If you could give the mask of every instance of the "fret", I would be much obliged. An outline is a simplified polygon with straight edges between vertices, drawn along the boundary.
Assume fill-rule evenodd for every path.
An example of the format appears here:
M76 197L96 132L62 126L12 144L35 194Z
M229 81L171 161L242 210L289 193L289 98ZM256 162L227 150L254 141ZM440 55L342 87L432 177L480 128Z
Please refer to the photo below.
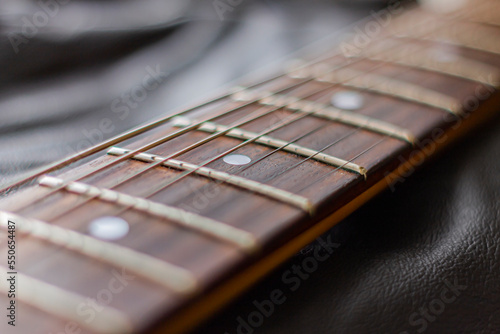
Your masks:
M192 274L186 270L182 268L128 248L94 238L72 230L62 228L43 221L31 218L26 218L13 213L0 211L0 228L8 230L7 221L10 219L16 221L16 229L19 233L31 236L36 238L98 260L118 268L123 268L142 277L158 284L170 290L180 294L190 294L196 291L198 283ZM52 183L46 178L47 184Z
M500 18L498 14L500 9L500 4L492 2L485 8L475 6L471 6L465 9L461 14L466 20L472 22L480 24L495 26L497 27L500 26Z
M500 55L500 44L498 43L500 36L492 33L488 26L473 23L446 21L443 23L436 18L416 16L406 21L402 21L393 28L394 37L402 38L406 38L450 44L455 46L468 48L484 52ZM424 25L422 20L428 21ZM414 30L413 26L419 26ZM412 29L408 29L409 25Z
M387 43L381 43L363 53L359 57L378 62L388 62L407 67L435 72L482 83L491 87L492 83L490 78L493 74L495 78L499 78L499 72L497 68L493 66L459 56L458 54L451 54L453 60L449 62L445 62L441 61L431 54L432 49L422 50L421 46L415 45L411 46L406 43L403 48L396 49L393 47L387 47Z
M408 130L384 121L360 114L340 109L320 103L301 99L291 96L276 94L269 92L260 92L252 90L247 90L243 92L235 94L231 97L238 100L247 99L252 100L257 99L259 103L292 110L295 112L304 112L316 117L333 121L348 125L362 128L366 130L381 134L390 136L409 143L413 145L416 141L415 136Z
M260 136L256 133L238 128L234 128L228 131L229 126L218 124L211 122L205 122L196 129L209 133L214 133L223 131L227 131L226 136L238 139L247 140L257 138L255 142L262 145L274 148L280 148L285 151L315 160L359 174L366 178L367 170L363 167L351 162L308 148L279 139L271 137L266 135ZM174 121L174 125L180 127L188 126L192 123L190 120L184 117L177 117Z
M482 17L472 17L468 19L469 21L480 24L489 25L491 26L500 27L500 22L499 18L493 17L494 16L490 17L484 16Z
M165 158L157 155L146 153L141 153L132 157L133 159L145 162L154 162L164 160L161 165L168 167L185 171L191 171L199 175L207 177L211 179L227 183L243 189L248 190L284 203L301 209L311 214L314 212L315 208L311 201L304 197L281 189L248 179L206 167L200 166L183 161L172 159L165 160ZM126 154L130 151L116 146L108 150L108 154L119 156Z
M69 192L96 198L106 202L128 207L147 214L166 219L180 226L200 232L236 246L247 252L254 252L258 247L255 237L250 233L212 219L188 212L179 208L174 207L108 189L100 188L79 182L71 182L62 188ZM45 176L39 182L40 185L52 188L60 187L64 181L54 177Z
M445 43L476 50L500 55L500 47L498 44L498 38L492 35L486 36L475 35L465 27L460 27L456 25L452 27L446 27L438 30L435 35L427 36L421 36L409 33L409 37L438 42Z
M16 295L17 300L58 318L74 322L94 333L121 333L125 334L133 332L132 326L126 315L119 311L111 307L101 304L99 312L95 312L95 316L91 322L82 321L82 317L75 312L81 304L85 304L87 298L77 294L60 288L18 272L16 275L19 291ZM0 282L0 293L7 295L9 290L9 282L3 278ZM8 268L0 265L0 269L4 272L9 272Z
M349 69L344 69L333 72L328 71L330 67L328 64L320 63L312 67L307 71L302 68L299 75L292 71L288 74L294 78L299 78L309 77L321 82L336 84L357 89L364 90L408 101L443 110L457 116L462 115L462 107L459 101L447 95L414 84L380 75L367 73L361 71Z

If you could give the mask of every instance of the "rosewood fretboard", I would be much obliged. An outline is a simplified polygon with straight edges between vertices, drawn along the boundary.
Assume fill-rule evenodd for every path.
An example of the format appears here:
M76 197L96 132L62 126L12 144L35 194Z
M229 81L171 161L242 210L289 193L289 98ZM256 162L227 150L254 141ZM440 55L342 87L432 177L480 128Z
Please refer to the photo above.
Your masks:
M240 87L218 98L136 129L39 171L6 187L0 206L0 242L2 254L7 254L10 226L15 225L16 258L18 263L9 269L5 258L0 263L2 273L13 271L18 283L15 299L19 320L16 329L7 326L3 319L0 327L10 333L56 333L81 329L81 333L139 333L161 326L167 333L187 330L384 188L403 181L413 169L453 139L492 114L496 100L500 60L500 19L493 14L499 5L485 0L445 15L414 7L397 17L365 46L356 45L356 38L342 43L341 50L311 62L296 61L281 75L256 84ZM131 229L117 240L107 240L89 229L100 217L120 217ZM2 274L0 305L10 305L9 286Z

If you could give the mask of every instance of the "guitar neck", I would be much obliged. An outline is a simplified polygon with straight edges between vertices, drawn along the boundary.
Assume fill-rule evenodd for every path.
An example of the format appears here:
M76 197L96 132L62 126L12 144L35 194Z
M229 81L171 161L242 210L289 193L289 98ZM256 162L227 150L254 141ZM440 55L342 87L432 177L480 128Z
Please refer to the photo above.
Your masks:
M191 328L385 188L398 187L421 164L451 142L495 114L500 58L500 21L494 15L495 2L485 1L445 14L437 14L421 8L391 8L395 12L364 22L355 37L340 44L340 49L313 61L294 61L279 75L260 83L235 88L225 95L130 131L38 171L7 186L0 204L0 246L5 254L14 248L15 263L1 263L0 268L18 281L16 297L10 295L10 286L4 278L0 283L0 305L9 305L13 299L26 321L17 323L22 332L63 332L69 328L86 333L141 333L152 329L178 333Z

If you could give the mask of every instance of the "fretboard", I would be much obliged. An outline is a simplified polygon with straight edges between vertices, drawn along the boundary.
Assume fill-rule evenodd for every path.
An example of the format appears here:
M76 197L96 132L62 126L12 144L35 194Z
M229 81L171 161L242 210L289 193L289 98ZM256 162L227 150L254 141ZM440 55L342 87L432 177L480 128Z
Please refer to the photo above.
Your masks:
M378 33L369 35L374 25L383 25L374 18L358 26L367 33L341 43L340 48L312 61L292 61L281 74L262 82L239 86L221 96L133 130L38 171L7 186L0 204L0 246L2 254L8 254L8 240L14 240L17 263L8 264L5 256L0 262L0 271L16 277L18 294L12 298L4 275L0 283L0 305L8 305L13 298L24 321L19 321L19 332L64 332L70 325L87 333L141 333L152 329L178 333L191 328L385 188L396 188L432 155L494 114L500 70L500 18L493 14L498 4L485 0L446 14L437 14L421 8L406 9Z

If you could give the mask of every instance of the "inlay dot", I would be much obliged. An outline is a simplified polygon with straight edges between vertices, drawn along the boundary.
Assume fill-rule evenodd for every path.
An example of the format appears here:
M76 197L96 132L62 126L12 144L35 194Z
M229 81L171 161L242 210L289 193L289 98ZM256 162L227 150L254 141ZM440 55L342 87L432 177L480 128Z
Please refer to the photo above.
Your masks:
M228 164L235 165L245 165L251 162L251 158L245 155L239 154L232 154L224 157L223 160L225 162Z
M364 101L362 95L356 92L352 91L342 91L334 94L331 99L331 104L336 107L340 109L349 110L355 110L360 109L363 105Z
M437 49L431 51L431 54L435 61L442 63L450 63L454 62L458 59L457 55L451 52L443 50Z
M129 224L123 219L118 217L108 216L104 216L93 220L90 224L88 229L90 234L91 235L97 238L105 240L117 240L122 238L128 234L129 230Z

